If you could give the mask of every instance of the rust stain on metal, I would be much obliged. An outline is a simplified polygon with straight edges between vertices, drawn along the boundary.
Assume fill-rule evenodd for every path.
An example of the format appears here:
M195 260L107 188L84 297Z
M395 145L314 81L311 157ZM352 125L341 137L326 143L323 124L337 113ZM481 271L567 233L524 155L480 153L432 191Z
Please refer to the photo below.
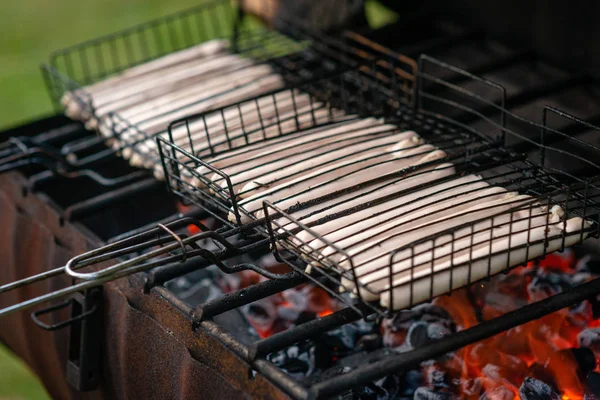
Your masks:
M66 348L69 330L47 332L33 325L28 312L12 314L0 323L0 339L28 363L38 375L53 398L70 399L127 399L136 398L159 399L242 399L246 398L283 399L287 397L266 378L259 376L252 380L248 378L249 365L202 328L194 332L189 318L153 290L150 294L143 294L143 274L107 284L104 291L104 340L102 344L103 380L100 390L86 393L74 392L65 381ZM36 195L22 196L24 178L16 172L0 176L0 254L5 263L0 270L0 284L48 270L64 264L70 258L98 245L68 222L61 227L59 214ZM70 280L63 276L0 295L0 307L68 285ZM68 315L52 315L50 322L55 323Z

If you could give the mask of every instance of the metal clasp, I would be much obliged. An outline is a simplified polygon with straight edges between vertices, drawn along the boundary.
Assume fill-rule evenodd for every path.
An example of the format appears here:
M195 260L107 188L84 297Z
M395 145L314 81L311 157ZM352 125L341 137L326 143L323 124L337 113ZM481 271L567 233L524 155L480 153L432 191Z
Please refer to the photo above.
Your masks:
M72 294L70 298L64 302L33 312L31 316L34 323L45 330L52 331L70 326L68 346L67 364L66 368L67 374L67 380L72 387L79 391L91 391L97 389L100 382L101 370L102 318L101 308L102 304L102 285L85 291ZM71 306L71 315L69 319L55 324L47 324L40 320L39 316L63 309Z

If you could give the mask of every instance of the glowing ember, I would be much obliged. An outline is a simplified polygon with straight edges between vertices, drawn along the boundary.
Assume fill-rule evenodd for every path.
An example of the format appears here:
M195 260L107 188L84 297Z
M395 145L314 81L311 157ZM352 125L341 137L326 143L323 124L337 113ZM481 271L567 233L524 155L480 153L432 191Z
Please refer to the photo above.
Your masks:
M185 205L180 202L176 202L175 204L178 211L178 212L183 214L188 212L193 208ZM195 235L201 232L201 230L195 225L191 224L186 227L189 234L191 236ZM205 225L208 225L206 220L202 220L204 221L200 221Z
M487 398L500 387L508 389L518 398L520 388L528 376L546 384L564 399L575 400L585 398L587 374L596 368L596 358L588 348L578 348L582 341L591 347L596 333L583 330L597 325L599 320L594 320L591 306L587 301L568 309L564 309L517 327L484 341L467 346L456 353L458 369L448 368L448 372L463 382L478 382L485 390ZM568 251L563 254L555 253L538 262L536 266L532 263L490 280L436 299L432 303L447 310L460 328L465 329L477 324L479 319L488 320L532 302L541 300L593 278L582 263L578 263L573 253ZM552 398L543 396L531 398ZM505 394L500 398L509 398Z
M330 297L324 289L313 284L304 284L250 304L244 311L245 316L261 338L265 338L277 333L288 329L300 321L328 316L343 306ZM263 276L251 270L246 270L239 273L225 276L219 283L222 290L227 293L239 290L266 280ZM290 267L284 264L274 263L266 267L270 272L282 274L290 271Z
M600 354L600 308L591 300L540 318L483 341L472 344L438 359L422 363L420 369L401 372L353 391L354 398L384 399L463 399L494 400L533 399L592 400L595 393L600 392L600 370L596 359ZM271 354L269 359L291 375L306 378L314 374L339 374L360 365L361 354L386 347L402 352L425 346L434 341L566 290L596 277L585 259L578 260L572 251L556 253L491 279L396 314L393 318L375 322L360 321L323 334L314 340L296 344L287 349ZM344 307L321 288L312 284L305 284L250 304L243 312L262 339L309 320L329 315ZM236 291L267 279L252 271L245 271L237 274L224 276L218 284L224 292ZM267 268L273 272L286 273L290 267L272 262ZM593 377L598 388L591 388L590 381Z

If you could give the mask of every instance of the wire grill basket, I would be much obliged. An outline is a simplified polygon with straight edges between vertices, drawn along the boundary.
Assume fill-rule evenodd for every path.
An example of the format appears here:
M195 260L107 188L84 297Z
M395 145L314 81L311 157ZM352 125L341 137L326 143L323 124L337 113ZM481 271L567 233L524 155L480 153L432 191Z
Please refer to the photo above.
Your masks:
M268 122L260 118L263 104L277 109L276 96L291 95L292 88L172 123L171 130L185 126L184 139L159 140L166 180L171 190L188 201L204 207L232 228L248 222L261 234L270 237L273 250L279 258L353 308L356 300L369 305L369 313L389 314L505 270L513 266L598 235L598 165L594 164L599 149L553 128L553 121L561 119L590 131L598 128L554 108L544 108L541 124L523 119L505 109L505 92L503 87L423 55L415 76L415 100L392 96L403 89L389 86L382 90L381 81L359 69L316 84L318 91L308 85L297 91L310 94L311 106L303 113L296 108L287 118ZM210 159L229 149L246 146L295 131L340 123L354 114L361 116L382 116L402 129L413 129L429 142L444 150L446 158L389 174L326 196L291 205L281 200L263 202L262 218L250 214L240 205L230 176L211 165ZM495 198L488 188L492 186L514 194L515 198L484 210L488 213L432 231L422 228L396 231L415 236L408 244L394 247L365 273L367 262L319 232L320 225L343 218L358 218L362 211L399 198L396 208L417 213L424 204L433 205L448 190L435 186L467 175L487 184L470 190L481 202ZM425 177L444 168L453 170L440 177L402 191L384 191L385 187L420 175ZM217 131L225 132L223 142L200 149L193 147L194 128L200 121L207 138ZM252 107L256 119L254 129L245 129L243 107ZM439 188L433 193L413 201L415 205L406 202L417 190ZM239 112L239 125L230 131L225 114ZM440 218L452 212L456 204L451 202L436 212ZM378 227L359 219L356 223L358 232ZM356 89L369 84L369 97L378 92L377 102ZM459 79L472 81L469 91L452 82ZM512 150L516 145L528 147L534 157ZM320 122L314 114L324 107L328 110ZM547 161L558 157L563 161L560 168ZM213 129L204 122L216 118L219 122ZM327 257L315 248L315 243L327 250ZM334 200L346 195L336 209ZM464 215L476 215L479 211L466 211ZM340 115L332 115L339 109L346 111ZM340 207L344 200L353 206ZM212 192L198 188L207 186Z
M202 43L213 41L214 48L227 47L228 53L218 57L223 58L230 54L267 64L286 82L300 82L335 70L343 65L345 55L339 50L339 46L300 21L290 22L287 30L294 38L263 28L253 17L245 15L231 0L213 0L198 7L142 24L125 30L76 45L53 53L48 64L41 67L51 98L58 109L64 108L68 115L87 120L90 129L99 129L114 153L125 154L128 158L133 152L151 160L145 163L151 166L159 162L158 154L154 148L142 154L139 149L141 144L146 143L164 130L147 129L130 122L117 111L100 111L88 87L106 78L174 52L190 49ZM195 100L194 104L205 102L220 95L209 92ZM217 103L206 107L212 108L224 105Z

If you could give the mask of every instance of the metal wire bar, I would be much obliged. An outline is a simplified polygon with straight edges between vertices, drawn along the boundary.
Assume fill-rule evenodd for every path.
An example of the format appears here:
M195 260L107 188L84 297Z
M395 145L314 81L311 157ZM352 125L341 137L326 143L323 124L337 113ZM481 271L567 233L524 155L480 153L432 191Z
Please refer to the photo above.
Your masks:
M191 14L216 15L219 20L222 14L230 14L232 21L235 12L223 11L229 7L229 2L215 1L201 8L197 8L95 40L78 45L55 53L51 58L52 67L46 67L45 74L51 92L61 96L60 86L65 88L62 92L69 92L81 109L90 115L95 115L98 107L92 103L92 96L83 88L78 88L77 82L87 84L95 81L99 78L168 53L170 49L180 49L206 39L209 35L200 35L199 39L190 41L191 31L189 24ZM291 41L280 35L265 31L247 32L243 35L236 35L235 51L259 60L268 60L280 74L284 74L292 80L297 76L304 80L316 76L322 65L332 65L337 68L351 64L353 58L367 58L372 56L363 51L348 57L349 51L344 42L326 38L313 30L298 26L295 30L299 37L308 38L315 42L310 51L317 56L318 62L311 62L305 51L298 57L278 57L274 46L275 42L279 42L279 48L289 53ZM127 140L116 140L112 154L131 149L143 158L149 155L142 151L138 151L138 147L146 148L144 143L158 133L137 128L141 121L113 132L113 136ZM141 49L140 53L147 55L149 46L147 35L158 30L165 25L172 47L162 45L165 40L157 36L156 41L160 48L158 53L140 59L123 61L120 57L119 43L124 42L127 57L136 49L130 45L137 41ZM101 155L93 154L85 158L85 162L94 162L107 157L112 153L104 151ZM114 113L109 116L109 125L116 126L127 120ZM225 25L212 35L219 37L229 36L230 23ZM172 29L180 20L184 34L184 41ZM151 149L150 159L144 162L150 163L159 161L156 152ZM109 60L105 60L103 46L111 49ZM90 68L100 70L96 75L90 74ZM321 62L333 57L335 62ZM107 68L108 64L114 65L112 69ZM311 66L305 64L308 59ZM209 21L214 18L203 19Z

